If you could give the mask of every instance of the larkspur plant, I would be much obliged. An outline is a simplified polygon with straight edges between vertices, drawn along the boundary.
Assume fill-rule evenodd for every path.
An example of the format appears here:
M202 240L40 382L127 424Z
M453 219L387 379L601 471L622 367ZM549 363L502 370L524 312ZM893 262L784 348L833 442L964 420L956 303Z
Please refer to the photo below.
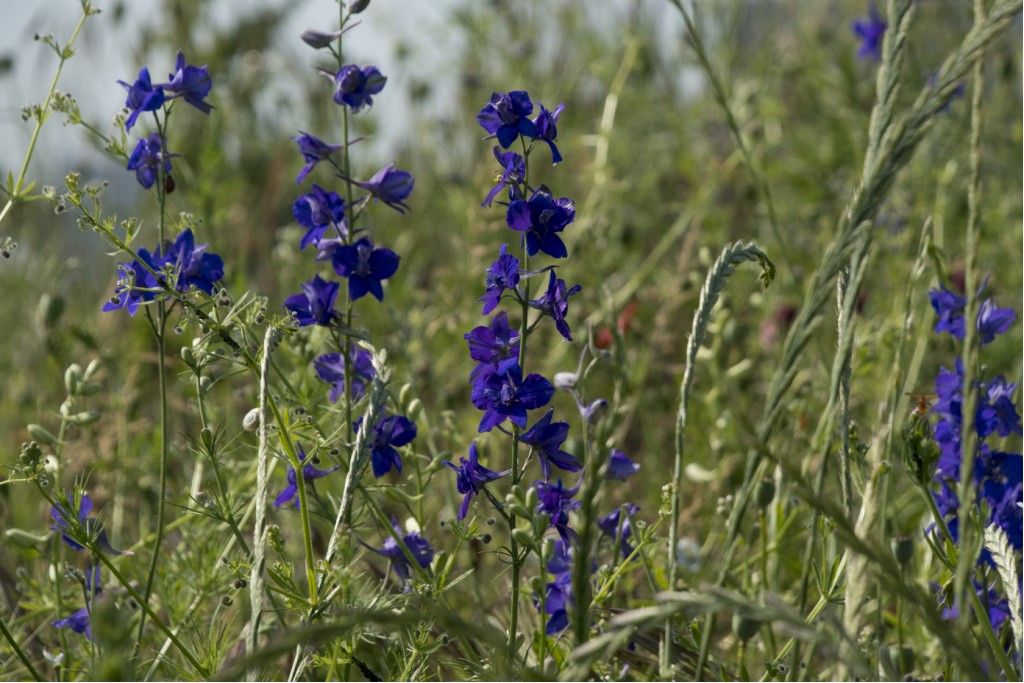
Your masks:
M337 18L291 38L309 63L305 73L269 58L265 38L289 17L285 7L228 30L200 3L179 4L146 39L155 59L99 93L114 114L111 131L90 120L58 83L83 25L99 11L87 0L68 42L36 36L60 62L45 101L22 112L34 126L20 171L7 176L0 225L30 200L47 199L113 255L102 263L103 296L83 285L66 311L49 278L84 270L94 251L71 239L77 259L18 271L4 282L18 315L9 332L2 421L39 411L0 486L0 678L47 680L817 680L1020 679L1022 504L1019 309L1004 306L1021 276L1004 262L1019 246L1019 165L988 137L1019 135L1004 98L989 91L1020 75L1016 55L999 55L1002 74L983 73L1021 0L975 2L973 26L914 0L848 1L823 12L789 12L782 21L672 0L704 85L681 89L672 62L646 9L593 26L576 4L471 3L457 11L463 45L423 79L403 46L390 59L373 33L361 55L350 41L372 1L339 0ZM68 172L63 189L35 190L27 174L43 124L58 112L123 169L109 184ZM783 97L744 62L770 53L769 72L786 74ZM138 216L111 214L108 184L140 203ZM952 133L970 126L966 171ZM388 149L416 164L417 176L380 157ZM1 236L0 255L19 261L14 238ZM19 292L42 296L33 320ZM814 42L838 35L836 60ZM753 99L722 75L751 79ZM83 366L65 359L80 351L98 356ZM834 334L819 328L834 301ZM838 215L834 233L821 229L819 217ZM930 395L912 390L935 371ZM762 291L743 291L756 267ZM475 166L460 157L475 136ZM733 36L765 37L733 50ZM735 237L716 256L706 244ZM400 121L403 145L387 137ZM909 164L921 146L928 164ZM795 48L814 46L813 64Z

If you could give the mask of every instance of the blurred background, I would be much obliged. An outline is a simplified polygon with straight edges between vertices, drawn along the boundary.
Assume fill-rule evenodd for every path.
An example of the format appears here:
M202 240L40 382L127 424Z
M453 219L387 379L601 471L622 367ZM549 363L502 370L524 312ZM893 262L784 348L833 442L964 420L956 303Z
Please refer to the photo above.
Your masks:
M766 383L793 315L859 175L874 90L875 63L859 59L850 23L868 12L865 1L727 0L701 4L701 31L728 87L730 102L771 187L784 240L779 243L683 31L678 11L660 0L505 2L477 0L373 1L345 42L349 61L377 64L390 80L370 111L355 116L353 162L364 179L391 160L416 175L408 216L378 209L370 218L375 236L404 257L383 305L358 305L360 320L388 350L398 384L409 382L423 402L440 452L461 455L475 435L478 412L469 404L469 359L461 336L478 323L484 270L509 236L501 209L479 207L495 173L490 141L483 141L474 116L493 90L525 89L550 108L566 103L558 134L565 163L536 171L556 194L576 199L577 220L566 232L570 255L559 275L584 287L571 302L569 320L578 335L612 351L613 361L600 367L587 393L611 399L617 415L610 442L641 462L644 474L621 489L653 518L670 473L676 400L690 318L707 268L727 241L756 240L779 266L777 282L761 293L752 270L735 275L715 319L710 350L698 372L691 417L686 519L699 543L720 497L735 488L747 433L759 415ZM341 121L328 84L314 69L331 62L299 41L300 30L337 25L334 2L146 0L98 3L104 13L90 20L59 86L76 97L86 120L108 135L125 96L116 79L132 80L143 64L160 80L181 48L192 63L210 65L214 112L176 117L169 144L177 154L171 212L190 211L200 219L199 238L225 257L228 289L266 295L273 310L314 271L310 254L297 251L300 230L289 215L301 161L290 138L300 128L335 142ZM44 202L18 205L0 230L20 245L0 268L0 463L13 462L30 421L53 426L63 394L63 368L100 357L105 394L95 400L105 414L98 424L73 436L70 472L91 472L94 499L120 501L112 536L143 522L156 488L155 369L149 330L141 320L99 313L114 284L115 264L98 239ZM865 286L854 366L853 411L862 433L870 432L884 389L903 309L902 294L925 221L930 217L950 282L961 268L967 165L968 99L954 100L882 206L874 260ZM1021 72L1019 19L989 51L985 104L982 268L997 302L1021 312ZM32 128L20 108L42 101L55 65L54 54L32 35L52 33L63 42L77 19L76 1L7 2L0 9L0 171L17 170ZM92 181L109 179L106 210L143 219L143 244L154 242L156 203L92 136L55 118L45 126L29 177L60 188L69 169ZM900 101L910 101L972 24L969 2L920 2ZM834 341L828 322L819 329L787 411L793 452L805 447L823 403ZM531 347L531 371L574 370L578 350L547 329ZM242 379L221 383L214 418L236 433L257 389ZM985 363L1013 377L1020 377L1020 325L986 352ZM182 381L172 393L175 434L195 433L197 420L189 386ZM0 491L0 518L29 529L41 524L40 510L16 506L20 491ZM953 344L933 336L918 389L929 392L936 367L952 364ZM191 454L183 437L174 443L174 497L184 500ZM457 501L446 478L431 514L434 521L452 516ZM295 350L289 365L298 373L318 350L315 341ZM326 392L307 368L302 389L323 399ZM575 408L561 395L558 408L568 420ZM187 335L169 341L171 350L189 342ZM914 306L927 306L923 288Z

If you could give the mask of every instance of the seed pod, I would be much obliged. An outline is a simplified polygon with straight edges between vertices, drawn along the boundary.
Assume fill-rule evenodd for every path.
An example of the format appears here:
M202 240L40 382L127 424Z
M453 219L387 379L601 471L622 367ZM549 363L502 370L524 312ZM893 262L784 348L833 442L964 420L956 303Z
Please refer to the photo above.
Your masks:
M195 364L195 354L192 348L188 346L183 346L180 351L180 354L183 360L187 365L192 366Z
M82 376L82 368L77 364L72 364L66 369L64 379L66 391L68 395L74 395L76 392L78 384Z
M525 546L533 546L533 540L531 532L529 529L517 527L512 532L512 538L517 542Z
M349 6L349 12L352 14L358 14L364 11L370 4L370 0L354 0Z
M97 358L92 359L85 369L83 379L88 380L92 378L100 367L100 360Z
M164 190L165 194L169 194L173 193L176 187L175 182L172 175L167 175L164 179Z
M554 379L553 383L556 389L568 390L572 389L576 386L578 379L576 373L568 372L559 372L554 375Z
M88 425L97 422L101 415L99 410L89 410L87 411L80 412L68 418L69 422L80 425Z
M47 445L53 446L58 443L57 437L40 425L36 424L30 424L26 426L28 432L34 441Z

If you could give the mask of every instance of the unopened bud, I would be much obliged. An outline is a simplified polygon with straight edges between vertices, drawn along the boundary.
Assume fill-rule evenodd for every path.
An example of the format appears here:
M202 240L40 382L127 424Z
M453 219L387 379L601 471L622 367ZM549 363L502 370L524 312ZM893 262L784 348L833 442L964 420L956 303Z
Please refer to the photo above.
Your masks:
M575 387L578 380L576 373L568 372L559 372L554 375L554 385L556 389L567 390L573 389Z

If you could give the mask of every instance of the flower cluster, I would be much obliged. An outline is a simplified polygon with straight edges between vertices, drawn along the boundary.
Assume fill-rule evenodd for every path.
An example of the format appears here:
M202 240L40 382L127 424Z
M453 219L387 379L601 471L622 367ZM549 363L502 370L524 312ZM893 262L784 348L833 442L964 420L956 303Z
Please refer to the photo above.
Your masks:
M884 35L887 29L887 25L873 1L868 7L868 17L855 20L851 25L851 30L860 42L857 56L861 59L877 61L881 59L881 52Z

